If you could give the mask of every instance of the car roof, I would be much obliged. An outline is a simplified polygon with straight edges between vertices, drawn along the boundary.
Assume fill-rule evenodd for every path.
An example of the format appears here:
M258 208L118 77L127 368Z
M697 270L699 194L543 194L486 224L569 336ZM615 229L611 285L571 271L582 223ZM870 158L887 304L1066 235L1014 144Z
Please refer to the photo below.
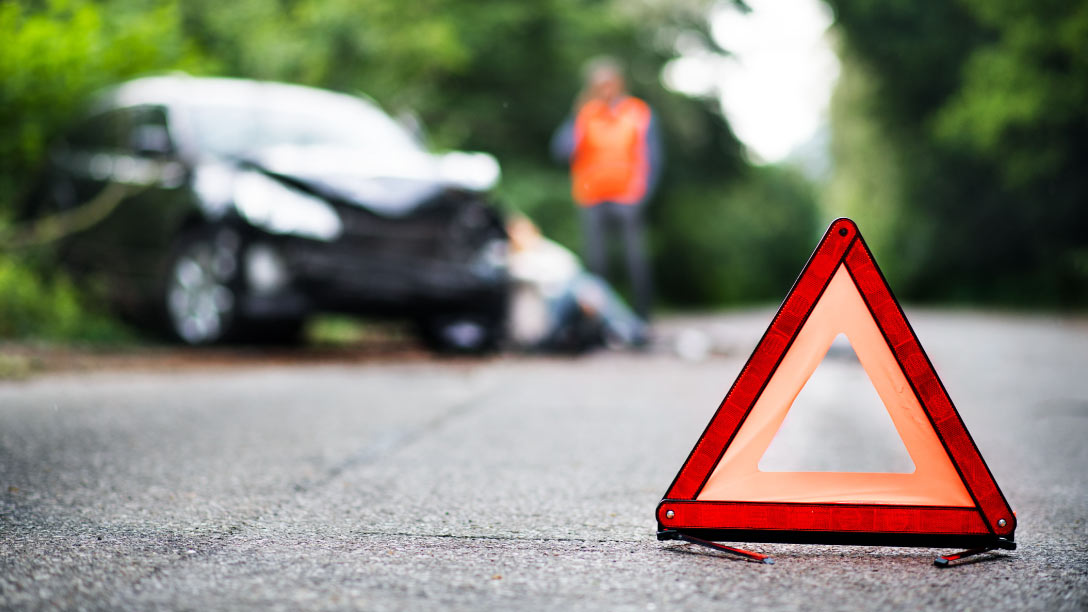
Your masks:
M203 104L251 105L258 106L273 101L279 106L309 106L314 104L365 105L381 112L375 103L364 96L355 96L304 86L277 82L218 77L196 77L185 75L170 75L140 78L123 83L103 92L92 106L92 112L106 110L110 108L149 105L179 106L198 101Z

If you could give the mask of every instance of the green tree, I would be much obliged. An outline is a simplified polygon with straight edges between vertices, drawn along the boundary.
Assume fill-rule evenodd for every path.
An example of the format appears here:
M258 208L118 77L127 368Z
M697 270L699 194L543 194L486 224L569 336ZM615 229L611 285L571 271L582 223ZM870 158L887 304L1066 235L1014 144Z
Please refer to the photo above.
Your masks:
M835 206L859 208L859 200L871 196L873 212L895 227L883 236L907 295L922 299L993 300L1012 303L1088 303L1088 182L1082 169L1088 161L1088 3L962 0L955 2L922 4L900 0L828 0L835 10L847 60L836 103L837 159L849 173L833 194ZM873 191L865 187L874 178L857 160L873 158L875 174L894 185ZM849 140L863 125L876 128L880 137ZM869 90L859 98L841 91L859 84ZM887 152L894 161L893 172L886 171Z
M125 2L96 3L84 0L51 0L43 3L0 2L0 111L0 213L10 213L13 200L17 198L43 156L49 141L93 91L109 84L148 72L200 67L200 60L179 29L177 5L173 2L157 3L144 9Z

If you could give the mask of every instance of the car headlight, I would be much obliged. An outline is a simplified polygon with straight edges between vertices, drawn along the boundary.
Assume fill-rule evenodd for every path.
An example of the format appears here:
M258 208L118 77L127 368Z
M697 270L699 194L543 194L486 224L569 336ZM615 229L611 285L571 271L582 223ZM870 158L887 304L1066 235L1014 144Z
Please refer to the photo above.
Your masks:
M318 198L291 188L263 174L256 172L245 172L237 178L234 187L234 203L240 214L251 224L274 234L286 234L326 241L334 240L342 234L342 223L334 209L327 203Z

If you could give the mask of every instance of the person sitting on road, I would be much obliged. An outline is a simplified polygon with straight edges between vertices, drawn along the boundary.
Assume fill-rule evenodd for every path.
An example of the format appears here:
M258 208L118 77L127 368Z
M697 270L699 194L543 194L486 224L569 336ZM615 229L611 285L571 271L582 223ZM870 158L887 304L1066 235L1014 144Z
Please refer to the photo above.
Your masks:
M644 346L647 341L647 326L603 279L585 271L577 258L567 249L543 236L533 222L523 215L516 215L507 223L510 242L509 270L514 281L510 312L509 337L516 346L527 350L581 351L597 346Z

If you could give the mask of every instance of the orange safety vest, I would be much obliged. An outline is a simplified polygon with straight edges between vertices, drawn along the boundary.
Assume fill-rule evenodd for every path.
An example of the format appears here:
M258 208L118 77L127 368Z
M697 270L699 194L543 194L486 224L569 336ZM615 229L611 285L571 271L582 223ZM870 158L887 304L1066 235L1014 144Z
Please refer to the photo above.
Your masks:
M591 100L578 111L574 126L574 147L571 164L572 194L575 201L584 207L608 201L626 204L636 204L645 197L650 171L647 138L651 117L651 110L645 102L633 97L627 97L612 107L600 100Z

